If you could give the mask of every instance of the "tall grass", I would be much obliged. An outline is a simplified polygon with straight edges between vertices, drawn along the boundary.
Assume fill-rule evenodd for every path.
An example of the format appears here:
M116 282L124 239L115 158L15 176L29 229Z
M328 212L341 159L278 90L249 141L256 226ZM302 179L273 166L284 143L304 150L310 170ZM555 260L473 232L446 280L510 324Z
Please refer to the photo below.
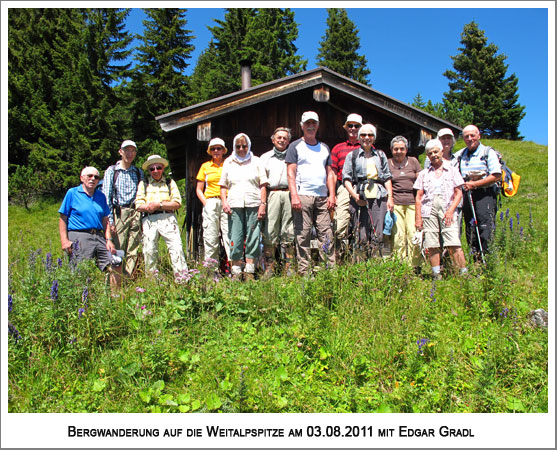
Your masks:
M177 286L163 273L159 278L134 280L123 287L121 300L111 298L104 275L90 262L76 266L61 255L57 230L57 201L33 206L30 214L22 208L9 207L9 338L8 403L10 412L496 412L544 412L548 410L548 346L546 329L530 325L528 311L547 307L547 148L530 143L488 142L502 152L509 165L523 176L518 197L503 200L502 217L498 215L494 249L485 266L470 264L470 276L436 282L415 276L411 267L395 259L376 259L318 272L314 279L277 277L267 281L240 283L212 279L212 268L190 264L191 281L185 286Z

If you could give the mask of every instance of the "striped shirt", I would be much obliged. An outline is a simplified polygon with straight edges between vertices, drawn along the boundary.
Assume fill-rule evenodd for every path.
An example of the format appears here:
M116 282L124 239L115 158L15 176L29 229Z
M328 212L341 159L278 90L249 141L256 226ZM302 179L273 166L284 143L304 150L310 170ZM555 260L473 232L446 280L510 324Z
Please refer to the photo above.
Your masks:
M111 225L114 221L112 210L112 205L129 206L135 199L139 182L143 179L144 175L142 170L132 165L127 169L121 168L121 160L114 165L107 168L104 175L102 190L106 197L109 206L111 210L109 217ZM114 170L119 171L116 181L116 185L114 188Z
M353 144L349 141L345 141L334 146L331 152L332 168L337 173L337 177L338 181L342 183L342 174L346 156L350 153L356 148L360 147L360 143L358 141Z
M170 190L163 175L159 181L156 181L149 175L149 183L145 189L144 180L138 185L136 200L135 198L136 207L144 205L153 202L157 203L167 201L178 202L181 206L181 196L178 188L174 180L170 180Z
M457 153L457 157L461 155L460 166L460 171L463 178L465 178L471 171L481 171L485 172L484 178L492 174L501 174L502 172L500 163L495 151L491 150L487 151L487 159L484 158L487 149L489 148L480 143L476 149L476 151L471 154L468 148L464 148Z

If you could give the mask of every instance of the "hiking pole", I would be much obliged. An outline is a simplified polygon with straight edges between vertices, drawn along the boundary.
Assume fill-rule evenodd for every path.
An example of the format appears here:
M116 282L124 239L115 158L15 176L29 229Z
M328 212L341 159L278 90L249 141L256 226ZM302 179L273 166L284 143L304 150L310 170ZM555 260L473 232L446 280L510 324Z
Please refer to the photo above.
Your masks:
M485 259L483 250L480 237L480 232L478 226L475 208L473 203L472 196L470 190L466 190L473 216L473 223L476 230L477 238L481 256L482 260L482 263L486 264L485 263Z

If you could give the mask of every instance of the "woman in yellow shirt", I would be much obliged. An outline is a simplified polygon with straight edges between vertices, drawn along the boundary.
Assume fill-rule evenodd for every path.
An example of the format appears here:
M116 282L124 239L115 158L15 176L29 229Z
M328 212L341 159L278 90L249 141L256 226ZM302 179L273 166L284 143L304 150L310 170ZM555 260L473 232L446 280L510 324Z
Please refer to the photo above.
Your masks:
M202 164L196 178L197 180L196 193L203 206L202 218L203 222L204 256L206 261L212 259L218 262L220 249L219 245L220 237L222 238L227 258L228 260L230 256L230 250L228 232L228 214L224 213L220 196L220 187L219 182L221 178L224 156L228 152L223 140L219 138L213 138L209 143L207 153L211 156L211 160Z

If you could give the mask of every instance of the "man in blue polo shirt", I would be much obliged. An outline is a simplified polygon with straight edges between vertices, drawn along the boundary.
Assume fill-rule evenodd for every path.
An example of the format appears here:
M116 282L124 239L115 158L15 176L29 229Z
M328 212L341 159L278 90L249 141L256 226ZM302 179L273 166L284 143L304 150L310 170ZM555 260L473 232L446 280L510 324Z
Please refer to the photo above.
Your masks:
M108 266L111 273L111 284L114 288L119 285L120 275L110 269L112 254L116 252L109 224L109 210L105 195L96 188L100 178L98 170L93 167L85 167L80 174L81 185L68 190L59 210L60 215L59 228L62 249L70 255L74 256L76 261L95 258L100 269L104 271Z
M463 213L466 230L467 243L477 259L489 250L489 245L492 235L497 207L497 195L494 184L501 179L501 167L497 155L493 149L480 143L480 130L474 125L469 125L464 128L462 134L467 147L459 151L457 155L460 159L459 168L465 182L463 186L464 194ZM474 209L478 225L474 225Z

